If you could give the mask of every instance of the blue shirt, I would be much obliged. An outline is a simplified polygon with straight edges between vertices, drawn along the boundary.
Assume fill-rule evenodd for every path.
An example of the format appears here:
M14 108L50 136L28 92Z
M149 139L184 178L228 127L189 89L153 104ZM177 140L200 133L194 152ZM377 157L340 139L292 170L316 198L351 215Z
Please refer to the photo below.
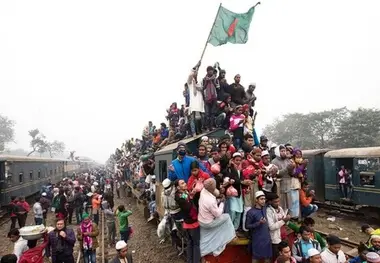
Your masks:
M308 250L312 248L313 248L313 245L310 239L308 242L305 242L302 238L300 242L302 251L302 257L307 258L305 259L309 258L308 254Z
M193 157L188 156L184 156L182 160L177 159L173 160L171 164L173 165L174 169L174 171L169 170L169 172L168 176L169 180L174 181L178 179L183 180L187 183L190 176L191 171L190 166L193 161L197 161L199 164L199 168L203 171L207 173L208 173L208 171L203 164Z

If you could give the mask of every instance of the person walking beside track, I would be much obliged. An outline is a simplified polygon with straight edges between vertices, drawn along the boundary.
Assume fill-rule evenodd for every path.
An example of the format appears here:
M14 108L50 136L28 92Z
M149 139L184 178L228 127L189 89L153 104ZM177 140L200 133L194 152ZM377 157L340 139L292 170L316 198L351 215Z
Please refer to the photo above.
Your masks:
M74 263L73 250L76 241L74 232L72 229L66 228L65 221L63 217L57 219L56 228L48 234L48 243L46 249L46 257L52 257L52 263Z
M83 253L84 263L95 263L96 261L96 249L99 245L98 242L97 237L99 233L98 225L91 220L89 214L85 213L82 216L83 219L79 227L78 226L77 237L78 241L80 241L80 249L81 247Z
M128 210L125 209L124 205L120 205L116 211L116 214L119 220L120 232L121 240L123 240L127 243L129 238L130 232L128 217L132 214L132 211Z

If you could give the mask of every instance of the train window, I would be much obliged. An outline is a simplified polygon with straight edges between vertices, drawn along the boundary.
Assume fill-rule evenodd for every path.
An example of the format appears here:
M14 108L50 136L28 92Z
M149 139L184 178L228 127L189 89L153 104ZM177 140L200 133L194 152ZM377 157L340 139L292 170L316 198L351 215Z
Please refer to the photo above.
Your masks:
M375 187L375 173L373 172L360 172L360 182L361 186L366 187Z
M54 170L54 175L58 174L57 173L57 169Z
M54 175L53 174L53 170L50 170L50 176Z
M159 163L159 179L161 183L164 179L168 178L167 177L167 162L164 160L160 160Z
M23 183L24 179L23 174L23 172L20 172L19 175L19 182L22 183Z
M41 170L39 170L38 173L38 179L41 179Z
M31 180L35 179L33 177L33 171L31 171L29 172L30 180Z

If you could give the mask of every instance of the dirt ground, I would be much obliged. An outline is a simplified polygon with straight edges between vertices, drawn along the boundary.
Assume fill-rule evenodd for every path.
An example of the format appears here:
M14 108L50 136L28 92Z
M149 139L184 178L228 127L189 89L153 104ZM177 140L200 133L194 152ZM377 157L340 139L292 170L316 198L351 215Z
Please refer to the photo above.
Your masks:
M137 207L134 200L130 197L126 199L128 204L123 204L134 213L129 217L129 221L132 226L134 232L132 237L129 243L129 247L133 254L133 261L139 263L181 263L185 261L178 257L176 251L171 245L170 239L163 244L159 244L159 239L157 235L156 226L150 223L148 224L144 218L143 214Z
M333 212L327 210L321 209L313 217L316 223L314 228L318 231L326 233L334 234L342 239L348 240L359 243L360 241L365 242L368 240L368 236L361 232L361 225L368 223L368 222L363 221L359 218L355 219L348 217L344 214L341 214L336 212L332 213ZM371 225L376 229L379 225ZM336 221L329 221L334 219Z
M121 204L125 205L127 209L131 210L133 213L129 218L129 222L132 226L134 232L132 237L128 243L129 249L133 255L133 261L136 263L181 263L185 261L178 257L176 252L169 240L162 244L159 244L159 240L157 234L155 224L148 224L144 218L143 213L139 211L135 202L132 198L119 199L115 198L115 207ZM13 252L13 245L7 237L7 234L10 229L10 222L0 226L0 235L3 241L4 242L0 242L0 255L8 254ZM112 259L115 255L115 248L105 248L108 260ZM48 226L54 226L53 213L48 213ZM27 219L27 225L31 225L34 224L33 215L31 212ZM75 261L77 257L79 242L76 242L74 255ZM76 233L76 225L69 225L68 227L73 229ZM96 253L100 256L100 249ZM102 239L99 235L98 240ZM121 238L119 234L117 238ZM49 262L46 259L45 262Z

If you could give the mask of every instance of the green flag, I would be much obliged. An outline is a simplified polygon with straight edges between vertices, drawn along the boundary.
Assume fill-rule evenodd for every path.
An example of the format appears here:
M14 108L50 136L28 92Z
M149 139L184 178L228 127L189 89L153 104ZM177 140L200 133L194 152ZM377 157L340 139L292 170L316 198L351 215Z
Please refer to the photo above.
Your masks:
M255 7L250 8L247 13L235 13L221 6L217 15L214 26L213 26L208 42L214 46L219 46L227 43L228 42L235 44L245 44L248 40L248 35L249 29L251 22L255 9Z

